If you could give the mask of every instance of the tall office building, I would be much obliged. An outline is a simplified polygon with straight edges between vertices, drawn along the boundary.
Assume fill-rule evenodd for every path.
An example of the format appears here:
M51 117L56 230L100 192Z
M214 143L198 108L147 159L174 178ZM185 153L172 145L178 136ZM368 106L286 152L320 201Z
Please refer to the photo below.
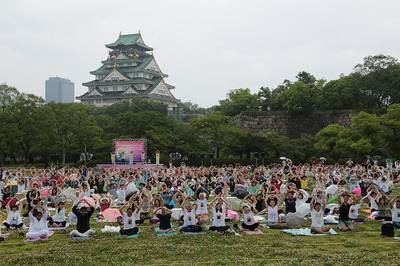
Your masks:
M45 85L45 99L46 103L53 102L71 103L74 102L74 83L67 79L62 78L58 77L50 77L49 80L46 80Z

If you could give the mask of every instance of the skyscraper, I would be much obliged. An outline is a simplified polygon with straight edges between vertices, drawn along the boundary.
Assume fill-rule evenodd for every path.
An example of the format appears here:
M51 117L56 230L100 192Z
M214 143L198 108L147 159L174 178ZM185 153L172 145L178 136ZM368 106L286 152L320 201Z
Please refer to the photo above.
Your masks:
M46 103L52 102L53 101L55 102L70 103L74 102L74 83L67 79L62 78L58 77L50 77L49 80L46 80L45 85L45 99Z

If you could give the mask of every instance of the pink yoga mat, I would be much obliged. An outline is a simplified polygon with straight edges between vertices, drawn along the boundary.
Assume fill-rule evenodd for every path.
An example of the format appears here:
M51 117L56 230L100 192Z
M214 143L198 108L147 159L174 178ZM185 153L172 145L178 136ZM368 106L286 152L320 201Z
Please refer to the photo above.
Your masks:
M26 242L34 242L42 240L46 240L55 233L53 232L55 231L49 231L49 233L48 237L44 238L33 239L29 238L23 241Z
M247 230L248 231L243 231L244 233L250 235L255 235L262 234L264 233L260 230L258 229L253 231Z
M234 217L237 222L239 220L239 216L237 212L231 210L227 210L226 213L227 216L230 217Z

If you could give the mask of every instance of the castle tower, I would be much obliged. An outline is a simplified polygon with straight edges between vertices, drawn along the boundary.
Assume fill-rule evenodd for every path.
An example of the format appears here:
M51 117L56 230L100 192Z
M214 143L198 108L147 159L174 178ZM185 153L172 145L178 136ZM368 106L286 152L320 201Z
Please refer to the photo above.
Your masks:
M164 103L168 105L169 109L176 107L179 100L175 98L171 92L174 87L166 83L163 79L169 76L162 72L157 63L152 53L153 49L145 44L140 33L136 34L120 35L118 39L114 42L105 46L111 50L106 60L101 62L102 66L98 69L89 73L95 76L95 80L82 84L88 88L88 92L76 98L83 103L101 106L111 105L117 102L138 98L152 100Z

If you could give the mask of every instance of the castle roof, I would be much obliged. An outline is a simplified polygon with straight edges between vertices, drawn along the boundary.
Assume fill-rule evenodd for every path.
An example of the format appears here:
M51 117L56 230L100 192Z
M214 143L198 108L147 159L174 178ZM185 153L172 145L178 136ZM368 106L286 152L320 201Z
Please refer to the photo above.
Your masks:
M150 47L146 45L145 45L141 37L140 33L136 34L134 34L120 35L118 39L114 42L109 44L104 45L108 48L113 49L117 49L121 47L134 47L141 50L146 51L151 51L154 49Z

